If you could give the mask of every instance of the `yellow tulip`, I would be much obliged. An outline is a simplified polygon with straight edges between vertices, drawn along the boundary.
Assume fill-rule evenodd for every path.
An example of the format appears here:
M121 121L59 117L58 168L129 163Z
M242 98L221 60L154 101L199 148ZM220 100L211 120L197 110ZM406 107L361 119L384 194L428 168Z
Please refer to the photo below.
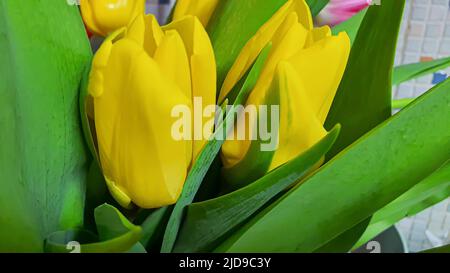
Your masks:
M213 49L206 32L197 17L188 16L161 28L153 15L144 16L140 15L130 26L116 31L106 39L94 57L89 83L89 93L93 98L96 133L101 166L111 194L123 207L130 207L133 203L142 208L154 208L174 204L179 197L191 163L197 156L206 140L175 140L171 131L174 121L172 111L175 106L183 105L191 109L193 97L202 97L204 105L215 104L216 84L215 63Z
M259 78L246 103L248 105L262 105L269 92L279 92L280 98L280 115L278 147L274 154L269 170L274 169L310 148L326 135L326 131L323 127L326 118L346 66L350 49L350 42L348 37L344 32L332 37L330 27L313 28L310 11L304 0L289 0L254 36L245 46L227 75L220 92L219 101L223 101L238 81L244 76L264 47L270 42L272 47ZM222 148L222 157L225 169L233 167L245 157L250 145L251 140L226 140ZM237 123L246 122L257 122L251 120L240 119ZM252 126L247 123L250 136L255 132L251 132Z
M206 27L213 13L219 2L219 0L178 0L175 7L173 15L173 20L177 20L187 15L192 15L198 17L201 22Z
M102 36L106 36L119 28L128 26L136 17L145 13L145 0L81 0L80 3L81 12L85 23L88 29L95 34Z

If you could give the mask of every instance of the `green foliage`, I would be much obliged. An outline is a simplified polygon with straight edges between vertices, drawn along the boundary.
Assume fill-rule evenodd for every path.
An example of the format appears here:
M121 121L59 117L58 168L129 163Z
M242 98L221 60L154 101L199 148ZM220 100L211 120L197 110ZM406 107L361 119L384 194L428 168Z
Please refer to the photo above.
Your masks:
M337 123L342 124L342 131L335 145L326 157L331 158L373 128L391 116L391 85L392 69L394 61L397 39L405 0L384 0L382 5L370 6L361 24L354 44L352 48L346 69L335 98L326 121L326 129L332 128Z
M450 161L447 161L443 166L438 169L429 176L383 208L375 213L367 229L355 247L357 247L367 242L380 233L393 225L405 217L410 217L436 204L450 196Z
M61 229L78 228L83 225L83 219L85 184L89 165L89 156L82 136L78 108L78 93L81 76L91 57L91 50L77 6L70 6L64 1L54 1L51 5L45 1L31 1L1 0L0 6L0 122L2 129L0 136L0 252L42 252L45 235Z
M395 85L426 75L440 70L450 66L450 57L446 58L438 59L431 61L402 65L394 68L393 75L392 84Z
M333 27L332 30L333 35L336 35L341 32L344 31L347 33L351 41L351 44L354 44L354 42L358 33L358 31L365 16L367 12L368 8L366 8L350 18Z
M262 211L225 241L216 251L224 252L311 252L320 248L330 241L363 221L416 185L448 160L450 145L450 128L447 120L450 113L450 79L424 95L399 113L383 123L339 154L303 183L294 188L273 204Z
M81 253L108 253L127 252L131 250L131 252L145 252L144 248L138 244L141 234L141 228L134 225L114 207L107 204L104 204L95 209L95 219L98 232L98 237L90 232L82 230L72 230L56 232L52 234L46 239L45 246L46 252L61 253L65 253L73 251L68 245L79 244Z
M165 231L161 252L170 252L174 245L182 220L183 212L186 206L190 205L193 201L198 190L207 172L217 155L224 141L224 137L231 127L235 120L235 114L232 110L231 113L226 113L226 116L222 123L219 123L210 141L206 144L194 165L191 169L185 183L182 193L173 210ZM244 104L253 88L252 84L254 84L254 75L259 75L261 61L257 61L261 58L266 58L268 54L261 54L253 65L245 83L243 85L233 105L233 107ZM270 49L270 44L263 52L268 52ZM224 108L228 103L228 99L224 104Z
M314 170L314 169L331 147L338 136L340 127L337 126L322 140L312 148L247 186L231 193L211 200L193 204L188 207L186 217L178 238L174 251L177 252L203 252L213 250L226 236L231 231L237 227L288 187L292 186Z

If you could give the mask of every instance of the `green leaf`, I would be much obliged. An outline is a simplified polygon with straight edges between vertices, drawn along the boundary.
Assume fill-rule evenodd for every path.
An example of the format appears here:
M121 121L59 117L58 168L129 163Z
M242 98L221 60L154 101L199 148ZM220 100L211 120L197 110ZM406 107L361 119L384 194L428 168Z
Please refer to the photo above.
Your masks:
M432 73L439 71L439 70L447 68L450 64L450 57L438 59L431 61L402 65L394 68L393 74L392 85L397 85L404 82Z
M163 207L155 210L151 212L141 225L142 231L142 237L140 241L147 249L151 249L155 248L158 243L161 243L162 236L164 232L165 223L166 224L171 212L170 207Z
M259 139L252 141L252 142L246 155L238 164L230 168L222 168L222 176L224 180L224 190L228 192L245 186L261 177L267 173L273 157L274 151L261 152L261 146L263 141ZM241 90L252 90L256 84L271 49L271 43L265 47L256 61L253 67L249 72L245 80L240 89ZM279 99L278 92L270 92L268 97L266 99L265 105L279 105ZM271 121L269 116L267 128L271 128Z
M77 228L83 226L84 195L86 178L89 165L89 156L82 136L77 105L80 81L82 74L92 55L90 47L78 8L74 6L70 6L64 1L55 1L50 5L47 1L34 1L1 0L0 6L0 122L2 129L0 136L0 243L0 252L43 252L43 242L47 234L63 229Z
M199 188L209 168L216 157L224 141L224 137L231 127L235 119L235 113L232 111L227 114L224 121L218 124L217 128L210 141L206 144L188 175L180 197L173 209L172 214L167 225L162 244L161 252L170 252L174 246L181 223L183 214L185 207L192 203ZM256 71L254 72L249 72L248 83L244 83L242 88L233 105L233 107L244 104L253 88L254 79L254 75L259 75L260 65L256 66L259 59L267 57L264 53L260 55L253 65L251 69ZM263 52L270 52L270 45L263 50Z
M274 155L275 151L261 151L261 146L265 142L259 138L250 142L250 145L246 154L237 164L229 168L222 167L222 174L223 183L222 191L225 193L239 189L251 183L264 176L268 171ZM271 121L269 116L268 123L268 128L271 128ZM276 105L273 101L265 105ZM273 139L270 141L277 141Z
M339 122L342 126L342 131L335 145L326 157L331 158L360 137L391 116L391 87L391 75L395 53L398 34L405 0L384 0L382 5L374 5L370 6L364 18L351 51L347 66L325 124L327 130Z
M72 249L67 246L71 242L75 242L75 244L79 244L81 253L109 253L126 252L131 250L131 252L141 252L142 248L137 244L141 235L141 228L132 224L114 207L107 204L105 204L95 209L95 216L97 228L99 234L98 238L90 232L79 230L73 230L56 232L52 234L46 239L45 246L46 252L59 253L64 253L71 252Z
M229 194L207 201L193 204L188 207L186 217L174 249L175 252L203 252L212 250L230 231L237 227L273 198L288 187L293 185L312 171L325 154L331 147L338 136L340 127L338 126L323 139L309 150L276 169L254 182L243 188Z
M330 0L306 0L307 3L310 8L312 16L314 17L318 15L323 8L328 4Z
M450 127L447 120L450 115L450 79L433 89L397 114L360 139L326 164L302 184L294 188L276 202L262 211L258 215L228 238L216 251L223 252L313 252L338 236L366 219L413 187L449 159L450 141Z
M240 0L227 0L225 1L220 1L207 27L208 32L214 49L217 67L218 83L218 90L219 90L229 70L235 61L245 44L254 36L261 26L269 20L276 11L288 1L286 0L248 0L244 1Z
M370 222L371 216L360 223L356 225L350 229L344 232L323 246L318 249L314 250L314 253L344 253L349 252L359 239L364 233Z
M412 216L444 200L450 196L450 161L447 161L445 164L429 176L392 202L374 214L369 226L364 234L355 247L359 247L399 221L404 218Z
M108 204L103 204L95 209L94 213L96 225L99 236L100 241L104 241L113 240L131 232L136 233L136 234L141 232L138 227L132 224L126 217L121 214L119 210L112 206ZM146 253L145 248L137 241L125 242L123 248L126 249L126 252L133 253ZM132 242L136 243L131 247L127 249L128 245L134 243ZM141 236L139 234L139 239Z
M116 208L108 204L103 204L95 209L95 217L97 229L99 235L99 239L103 241L112 239L128 232L131 230L136 229L136 226L131 223L126 217L122 215L120 211Z
M411 98L409 99L405 99L393 100L392 103L392 109L402 109L408 105L415 100L415 98Z
M367 12L368 8L365 8L353 16L349 19L337 25L332 28L332 34L335 35L339 34L340 32L345 31L348 35L350 39L352 45L353 45L357 35L362 22Z
M89 103L93 110L93 101L89 99L88 87L89 85L89 76L91 69L92 64L92 60L86 66L81 80L79 101L80 113L81 121L84 137L92 156L97 162L99 166L101 165L97 151L96 145L93 137L95 134L95 129L93 129L95 125L94 120L89 118L87 109L89 108Z
M220 150L221 145L223 144L223 140L218 140L215 138L216 132L213 136L214 139L208 142L203 149L190 171L186 180L180 197L174 207L165 231L161 252L166 253L170 252L172 250L182 220L184 208L188 205L192 203L203 179L205 176L211 164Z
M426 250L421 252L422 253L450 253L450 244L448 245L447 245L439 247Z

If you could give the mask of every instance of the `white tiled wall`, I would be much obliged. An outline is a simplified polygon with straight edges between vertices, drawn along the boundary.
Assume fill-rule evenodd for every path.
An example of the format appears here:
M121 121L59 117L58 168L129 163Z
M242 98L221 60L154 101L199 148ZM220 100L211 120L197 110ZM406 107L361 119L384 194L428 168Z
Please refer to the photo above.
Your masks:
M401 28L401 34L399 38L396 59L396 65L412 63L450 56L450 19L449 4L450 0L407 0L406 3L403 22ZM446 78L450 73L450 69L447 69L430 75L405 83L394 89L394 94L395 98L409 98L419 96L431 88L434 84L439 82Z

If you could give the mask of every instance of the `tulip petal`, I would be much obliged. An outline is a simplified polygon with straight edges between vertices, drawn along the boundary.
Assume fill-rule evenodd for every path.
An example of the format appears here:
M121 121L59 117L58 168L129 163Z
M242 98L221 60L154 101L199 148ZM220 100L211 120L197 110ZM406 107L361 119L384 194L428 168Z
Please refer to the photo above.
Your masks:
M323 27L313 28L309 33L306 45L306 47L310 47L311 46L315 43L323 39L332 35L332 33L330 27L326 26L321 26Z
M273 46L268 58L267 59L264 68L254 89L248 99L246 105L253 105L257 106L264 104L264 100L266 99L268 90L271 84L276 67L281 60L285 60L289 58L302 48L306 40L308 32L302 25L298 23L297 15L295 13L291 13L286 19L279 29L281 32L273 37ZM238 140L236 138L225 141L222 149L223 161L224 166L227 168L231 167L238 163L246 154L250 145L251 140ZM252 140L253 133L250 129L250 125L256 123L255 117L251 118L243 117L237 120L237 129L240 126L248 126L246 135Z
M187 98L191 99L192 96L191 83L189 61L186 52L183 41L178 33L173 30L166 31L166 33L159 46L156 50L153 58L158 64L162 72L173 80L178 86Z
M249 96L248 104L258 104L258 100L264 97L264 93L266 92L270 85L274 76L278 63L283 60L290 58L304 47L308 35L308 31L302 25L298 23L298 17L296 13L291 13L280 28L278 33L273 37L273 46L254 91Z
M161 28L157 20L154 15L148 14L150 15L141 15L136 18L129 27L127 33L127 38L131 39L135 41L140 45L142 45L149 56L153 57L164 36L164 33Z
M180 19L186 15L192 15L197 17L203 25L203 26L207 26L208 23L216 7L220 0L178 0L174 10L173 18L175 21Z
M236 83L244 76L262 50L274 37L278 30L283 24L288 16L293 12L297 13L297 20L308 30L312 29L312 19L309 8L304 0L290 0L277 11L268 22L265 23L252 38L247 43L244 47L233 65L229 71L223 83L219 96L219 102L223 101L224 99L233 88Z
M178 33L174 30L168 30L161 42L154 55L154 59L159 65L161 71L175 82L187 98L191 101L192 99L191 80L189 62L183 41ZM185 140L187 148L186 149L186 157L187 165L189 166L191 162L193 145L191 140Z
M308 97L314 112L321 122L324 123L327 116L335 95L346 66L350 50L350 42L348 36L344 33L340 33L338 36L326 37L307 49L299 51L296 55L292 57L289 61L296 70L304 85L308 93Z
M190 107L190 101L174 83L164 76L159 67L138 44L131 40L124 38L113 44L110 48L108 64L103 70L99 71L103 76L103 93L94 99L96 128L102 168L112 195L122 203L127 200L126 196L137 205L144 208L153 208L173 204L177 199L181 191L186 175L187 168L185 152L186 148L185 142L175 140L171 134L171 125L175 122L171 117L171 111L174 106L183 105ZM167 92L172 95L166 97Z
M287 62L279 62L272 87L279 89L280 97L280 120L279 147L275 153L269 170L272 170L297 156L310 148L328 134L323 127L323 123L318 120L312 108L307 94L307 90L293 67Z
M198 19L193 16L184 16L181 20L175 21L168 25L163 27L164 30L176 30L184 42L187 53L190 60L192 87L192 98L202 98L202 103L203 109L199 109L203 112L205 106L215 105L216 99L216 64L213 49L207 33ZM193 150L193 159L195 160L208 139L202 136L200 141L198 137L194 137ZM205 124L211 118L205 117L203 120L202 124ZM194 128L194 132L200 130L203 135L203 130Z
M101 36L106 36L111 33L120 28L128 26L137 16L145 13L145 0L125 1L125 3L114 0L81 0L80 3L81 10L85 24L90 31Z
M294 10L298 15L299 19L299 21L303 26L309 30L310 30L314 27L313 20L310 9L308 5L305 0L293 0Z

